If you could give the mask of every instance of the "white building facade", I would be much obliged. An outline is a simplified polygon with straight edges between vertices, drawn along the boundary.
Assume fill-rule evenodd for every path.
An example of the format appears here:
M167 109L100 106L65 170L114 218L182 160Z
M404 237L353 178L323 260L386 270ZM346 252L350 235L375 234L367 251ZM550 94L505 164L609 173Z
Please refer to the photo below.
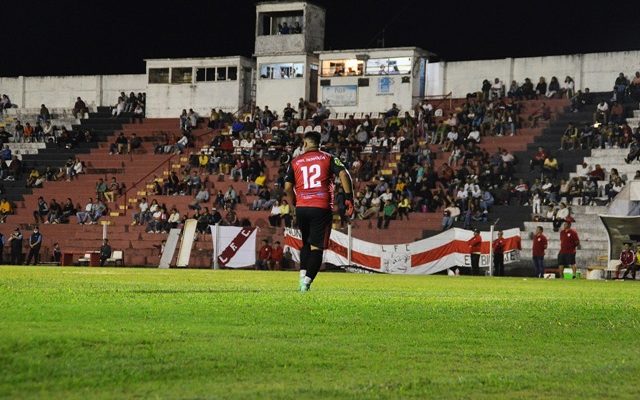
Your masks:
M318 92L320 102L334 113L369 113L374 116L391 108L394 103L403 111L410 111L415 103L424 97L426 93L427 52L417 47L405 48L366 49L337 51L319 51L320 73Z

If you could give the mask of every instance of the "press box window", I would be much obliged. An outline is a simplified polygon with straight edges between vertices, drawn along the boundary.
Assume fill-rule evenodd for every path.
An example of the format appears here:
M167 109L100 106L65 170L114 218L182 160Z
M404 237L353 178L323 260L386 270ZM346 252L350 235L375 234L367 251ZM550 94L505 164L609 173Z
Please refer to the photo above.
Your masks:
M236 81L237 79L237 67L228 67L227 74L227 80L232 81Z
M373 59L368 59L366 66L366 71L367 75L388 75L411 74L412 60L409 56L402 58L395 58Z
M215 81L215 68L200 68L196 69L196 82L202 82Z
M181 84L192 83L193 68L172 68L171 73L171 84Z
M149 73L148 82L151 84L165 84L169 83L169 68L150 68Z
M262 64L260 67L260 79L285 79L302 78L304 74L304 63L281 63L279 64Z
M321 76L325 77L332 76L362 76L364 71L364 62L359 60L351 59L347 59L345 60L332 60L322 61Z

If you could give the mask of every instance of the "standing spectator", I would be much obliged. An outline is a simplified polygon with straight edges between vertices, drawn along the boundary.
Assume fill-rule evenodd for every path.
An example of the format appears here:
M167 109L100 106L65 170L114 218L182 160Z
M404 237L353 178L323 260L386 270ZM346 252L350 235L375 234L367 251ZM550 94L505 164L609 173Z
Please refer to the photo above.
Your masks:
M273 270L279 270L283 269L283 249L279 241L276 241L273 246L272 251L271 258L272 262L271 266Z
M50 113L48 109L45 105L46 104L41 104L41 106L39 114L37 117L37 121L40 122L44 123L50 121L51 118Z
M533 239L532 255L536 277L540 278L544 278L544 261L545 251L547 247L548 242L546 237L543 233L543 227L539 225L536 229Z
M506 244L506 241L503 237L503 231L498 231L497 235L497 239L493 243L493 252L494 274L497 276L504 276L504 252Z
M576 251L580 245L580 241L577 232L571 228L571 222L565 222L563 229L560 233L560 250L558 256L558 265L560 274L562 274L562 269L571 266L574 280L576 277Z
M40 258L40 250L42 243L42 235L39 231L38 227L35 226L31 235L29 239L29 252L26 260L25 265L30 265L32 258L34 262L33 266L34 265L38 265Z
M52 256L52 261L56 263L60 264L61 260L62 254L59 243L57 242L56 241L53 245Z
M19 228L16 228L9 239L11 250L11 265L22 265L22 256L23 236Z
M14 142L17 143L22 143L24 140L24 127L19 120L16 120L16 122L14 126Z
M482 241L479 229L474 229L474 233L472 237L466 242L469 248L469 252L471 257L471 263L472 275L480 275L479 265L481 253L481 247Z
M621 279L626 279L627 274L632 270L632 279L635 280L636 272L635 261L636 263L636 255L632 249L630 243L624 242L624 248L620 255L620 263L616 270L616 279L619 279L619 274L621 269L626 269Z
M256 269L261 270L268 270L271 262L273 249L268 243L267 239L263 239L261 248L259 250L258 254L258 258L256 262Z
M100 249L100 267L104 266L106 260L111 257L112 251L111 247L108 242L108 239L104 239L102 245Z
M98 182L96 184L96 198L99 200L104 200L105 198L105 192L106 192L108 188L106 183L104 182L103 178L99 178Z

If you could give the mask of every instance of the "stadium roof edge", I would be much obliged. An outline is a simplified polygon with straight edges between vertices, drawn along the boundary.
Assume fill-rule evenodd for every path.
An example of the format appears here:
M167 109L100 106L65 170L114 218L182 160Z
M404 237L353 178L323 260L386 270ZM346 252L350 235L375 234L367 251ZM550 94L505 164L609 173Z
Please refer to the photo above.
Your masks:
M193 60L204 60L227 59L232 59L237 58L242 59L242 58L250 60L253 58L250 56L234 55L232 56L223 56L201 57L187 57L165 58L146 58L142 60L146 62L149 61L171 61L186 60L184 61Z
M323 50L315 51L314 54L321 55L321 54L342 53L355 53L360 52L383 51L403 51L412 50L426 56L437 56L436 54L428 51L416 46L408 46L404 47L387 47L379 48L357 49L349 49L327 50Z
M255 4L256 6L263 5L267 5L295 3L307 3L322 9L326 11L326 8L315 1L311 0L264 0L262 1L256 1Z

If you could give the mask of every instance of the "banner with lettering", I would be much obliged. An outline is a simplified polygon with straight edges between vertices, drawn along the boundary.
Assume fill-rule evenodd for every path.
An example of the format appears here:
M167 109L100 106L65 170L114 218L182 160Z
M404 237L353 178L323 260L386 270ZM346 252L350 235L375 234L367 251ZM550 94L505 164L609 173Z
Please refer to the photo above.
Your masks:
M351 241L351 265L355 266L374 272L397 274L432 274L453 267L471 267L471 261L467 242L472 236L474 232L468 230L453 228L432 237L411 243L388 245L383 245L371 243L354 238ZM341 266L348 266L348 253L349 239L347 235L332 229L329 246L324 253L323 262ZM518 261L521 247L520 229L515 228L502 231L506 242L503 256L505 264ZM299 231L295 229L285 229L285 248L290 248L295 262L299 261L299 251L302 245ZM480 266L489 268L489 260L490 232L481 232L482 244Z
M253 227L246 228L222 226L218 228L219 235L216 240L216 227L212 224L210 227L212 233L213 249L214 247L213 257L218 257L218 262L221 267L232 268L241 268L254 266L256 261L256 243L257 229ZM218 247L216 250L216 243Z

